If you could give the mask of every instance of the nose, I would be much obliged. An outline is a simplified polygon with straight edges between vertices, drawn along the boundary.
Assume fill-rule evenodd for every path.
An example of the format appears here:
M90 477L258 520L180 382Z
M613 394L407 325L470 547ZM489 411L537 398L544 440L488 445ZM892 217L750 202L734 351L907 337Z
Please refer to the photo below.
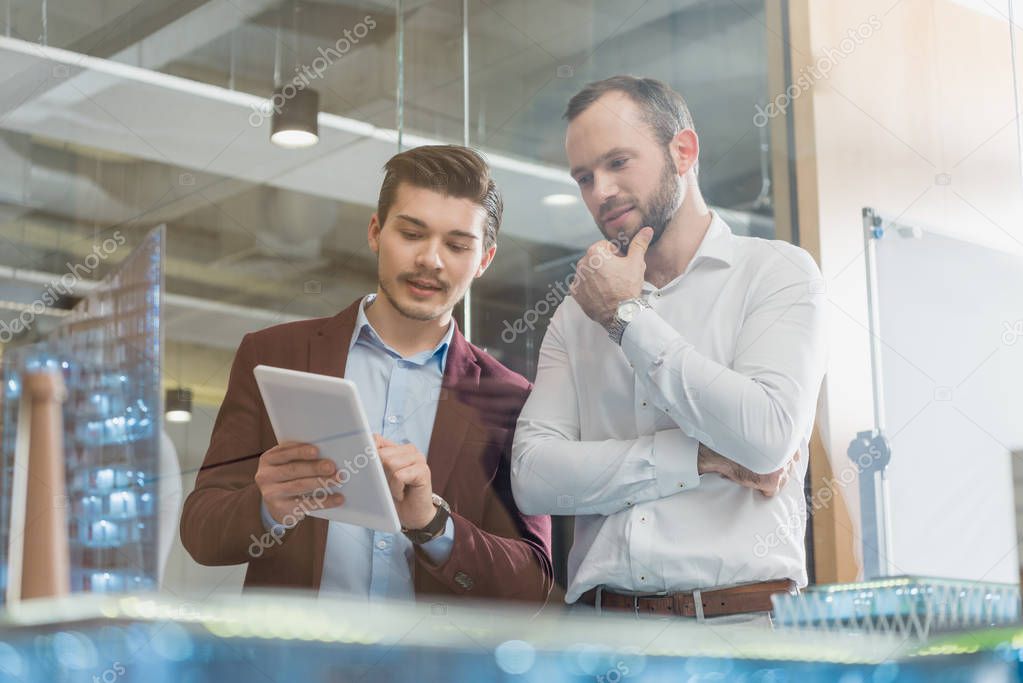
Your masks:
M610 174L595 173L593 178L594 186L594 195L600 204L619 193L618 187L614 177Z
M426 270L440 270L443 266L440 256L440 244L434 240L427 239L422 241L419 249L416 254L416 265L417 269Z

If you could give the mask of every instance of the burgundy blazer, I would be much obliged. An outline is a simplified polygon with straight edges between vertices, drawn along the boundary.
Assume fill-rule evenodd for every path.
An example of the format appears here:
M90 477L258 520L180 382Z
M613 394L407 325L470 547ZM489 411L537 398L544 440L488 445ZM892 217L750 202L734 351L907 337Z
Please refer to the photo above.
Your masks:
M455 539L450 557L442 566L433 566L418 548L413 573L416 594L545 602L554 582L550 545L550 517L521 514L513 499L510 481L510 457L514 424L531 387L528 382L467 341L456 327L449 347L442 389L428 451L433 489L451 505ZM236 353L227 390L195 488L184 503L180 525L182 543L196 561L205 565L248 564L244 588L293 588L318 590L321 579L328 527L327 520L308 516L276 543L267 543L260 512L261 494L254 480L260 454L277 444L253 375L254 366L261 364L342 377L358 310L358 301L335 316L280 325L245 335Z

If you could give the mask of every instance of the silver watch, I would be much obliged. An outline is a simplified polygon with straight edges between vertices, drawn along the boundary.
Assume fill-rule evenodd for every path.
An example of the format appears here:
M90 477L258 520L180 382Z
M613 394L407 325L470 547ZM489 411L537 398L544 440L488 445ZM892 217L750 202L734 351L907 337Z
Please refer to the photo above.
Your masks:
M653 308L644 297L637 297L623 301L618 304L615 315L608 328L608 336L615 344L620 345L627 325L643 310Z

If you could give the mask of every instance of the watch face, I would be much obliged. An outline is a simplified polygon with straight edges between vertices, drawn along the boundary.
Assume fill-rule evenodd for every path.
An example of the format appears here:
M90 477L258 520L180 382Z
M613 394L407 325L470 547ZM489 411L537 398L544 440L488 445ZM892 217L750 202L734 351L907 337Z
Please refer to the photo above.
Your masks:
M617 316L624 321L631 321L639 308L639 304L632 301L628 301L619 305L617 312Z

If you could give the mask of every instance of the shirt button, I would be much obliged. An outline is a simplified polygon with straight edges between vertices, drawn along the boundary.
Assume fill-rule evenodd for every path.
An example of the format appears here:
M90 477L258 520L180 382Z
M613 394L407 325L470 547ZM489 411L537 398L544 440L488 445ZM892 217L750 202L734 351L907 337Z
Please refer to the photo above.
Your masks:
M379 540L376 544L378 548L383 550L387 548L387 542L384 540Z
M645 407L648 405L646 401L642 401L642 406Z
M391 424L394 424L398 422L398 417L394 415L391 415L387 417L387 422Z
M630 507L634 504L632 503L634 502L626 500L626 506L629 507Z
M658 358L653 361L653 365L656 366L660 366L664 363L662 358Z
M679 482L679 488L685 488L686 485L685 482Z
M470 590L474 586L474 582L472 578L464 572L460 571L453 576L455 582L461 587L466 590Z
M644 523L646 522L646 517L644 516L641 517L641 522Z

